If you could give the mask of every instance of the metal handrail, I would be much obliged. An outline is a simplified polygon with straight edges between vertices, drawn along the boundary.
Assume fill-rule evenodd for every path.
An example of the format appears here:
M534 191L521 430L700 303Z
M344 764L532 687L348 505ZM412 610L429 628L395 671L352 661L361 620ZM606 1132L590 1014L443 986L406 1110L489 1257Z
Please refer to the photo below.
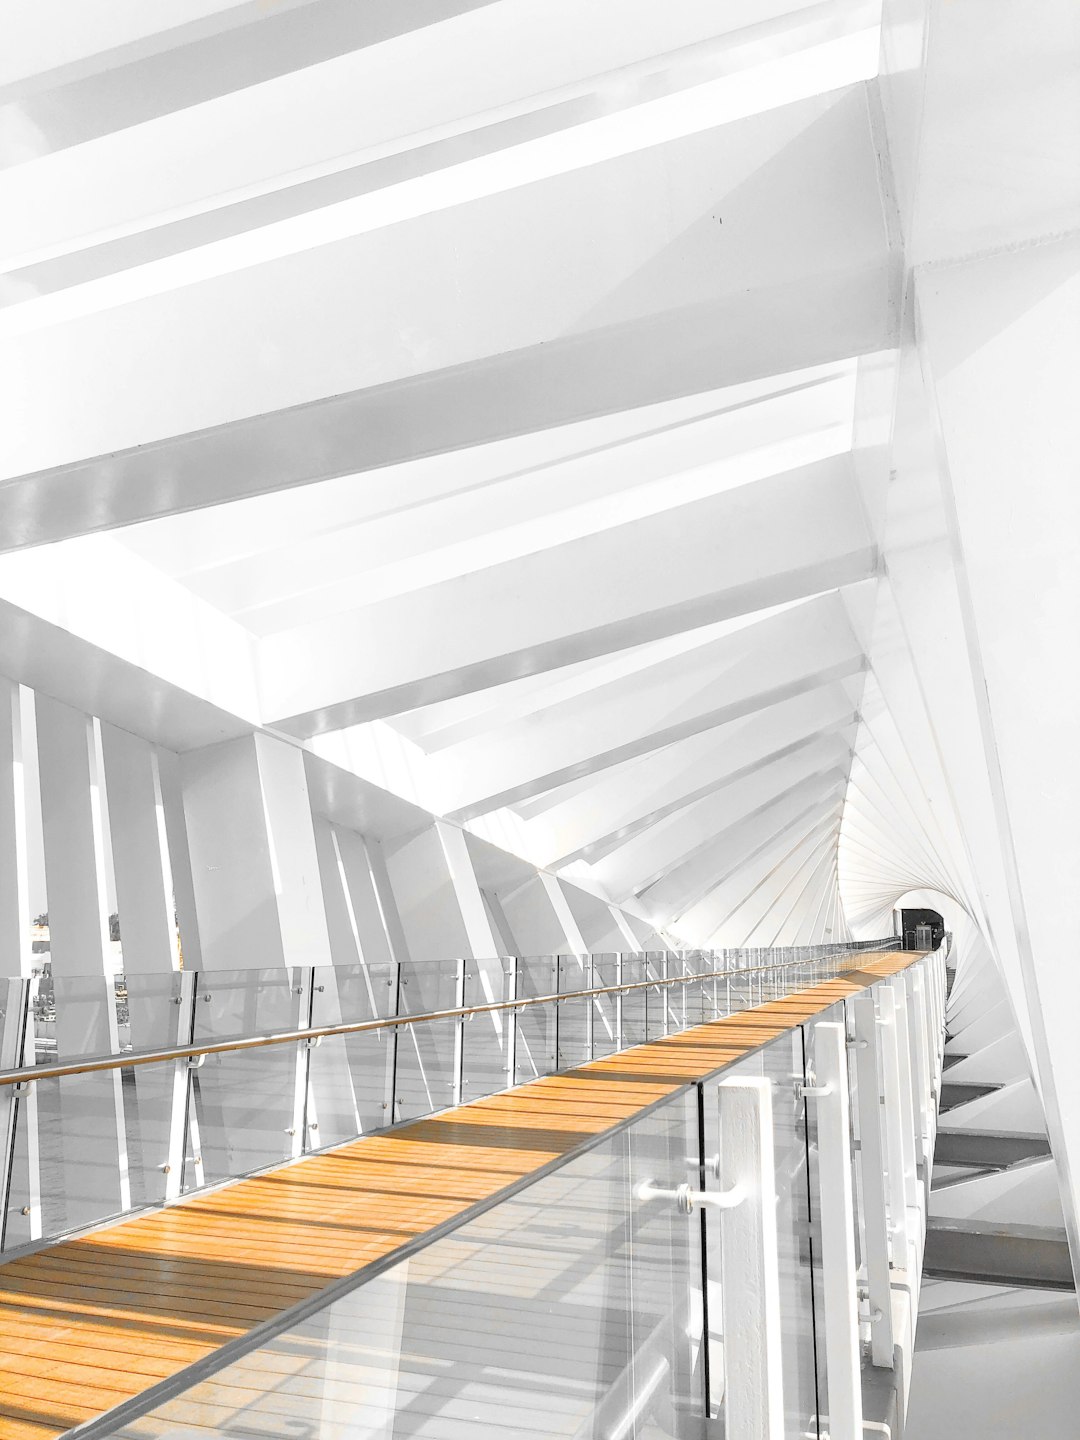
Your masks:
M118 1055L85 1058L65 1064L29 1066L0 1071L0 1085L17 1085L35 1081L92 1073L259 1048L271 1045L303 1042L438 1021L465 1018L475 1014L493 1013L643 989L652 989L710 979L738 977L820 963L816 960L806 959L728 970L711 971L545 995L423 1013L264 1034L222 1041L173 1047L154 1051L131 1051ZM844 950L821 959L831 959L872 952L868 950Z

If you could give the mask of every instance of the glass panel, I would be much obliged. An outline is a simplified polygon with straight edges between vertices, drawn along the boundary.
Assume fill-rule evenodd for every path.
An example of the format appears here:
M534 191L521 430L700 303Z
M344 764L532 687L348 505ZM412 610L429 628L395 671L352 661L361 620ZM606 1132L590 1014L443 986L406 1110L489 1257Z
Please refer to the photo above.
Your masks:
M458 1069L460 1061L461 1021L456 1018L399 1027L395 1087L395 1119L399 1121L418 1117L453 1105L458 1097ZM416 1014L462 1007L465 962L461 959L429 962L403 962L400 969L399 1014Z
M804 1123L805 1101L795 1093L803 1072L801 1029L783 1036L725 1071L723 1077L764 1077L769 1083L772 1110L781 1319L782 1368L785 1410L785 1436L792 1440L816 1437L815 1296L812 1275L812 1252L807 1183L807 1155ZM724 1373L723 1280L719 1231L715 1212L706 1212L709 1335L710 1339L710 1388L713 1416L723 1415ZM703 1087L706 1156L719 1155L722 1093L716 1080Z
M211 1182L278 1163L299 1152L297 1089L300 1052L297 1045L281 1044L244 1052L209 1055L191 1072L196 1141L201 1159L201 1178L196 1165L196 1178ZM289 969L278 967L270 969L201 972L196 986L194 1043L298 1028L307 1017L307 985Z
M635 1193L642 1178L674 1185L685 1176L688 1135L696 1134L696 1113L684 1097L609 1138L450 1234L334 1301L324 1310L115 1433L129 1440L196 1432L202 1437L288 1435L303 1440L439 1440L459 1435L515 1440L531 1436L586 1440L653 1440L700 1432L700 1382L691 1274L699 1271L698 1225L689 1223L669 1200L643 1200Z
M646 992L646 1011L647 1035L649 1040L661 1038L668 1033L669 1000L671 987L660 985L655 988L651 988ZM661 952L647 952L643 957L645 977L650 980L663 980L667 974L667 956Z
M21 1091L10 1085L0 1087L0 1142L6 1145L0 1159L0 1183L4 1184L6 1205L0 1220L0 1245L7 1249L26 1243L34 1236L31 1218L31 1200L36 1204L36 1182L32 1192L30 1167L27 1146L27 1109L37 1104L33 1099L34 1087ZM31 983L28 979L9 978L0 980L0 1065L5 1069L20 1067L26 1060L29 1019Z
M535 1005L516 1012L517 1033L515 1051L516 1081L522 1083L553 1071L556 1065L556 1018L554 1005ZM556 994L558 979L557 956L523 957L517 961L516 998L526 998Z
M463 1037L463 1102L502 1090L514 1082L511 1066L511 1050L515 1030L514 1013L510 1011L476 1014L465 1021ZM511 957L466 961L464 992L465 1007L503 1002L513 998L515 963Z
M393 1028L341 1037L329 1037L310 1051L308 1111L309 1143L313 1148L339 1143L389 1125L396 1033ZM312 1027L361 1022L390 1017L397 1012L398 966L391 961L369 965L364 963L318 968L314 973L311 1019Z
M644 988L625 992L620 996L622 1049L643 1043L648 1039L648 1017L649 991ZM648 978L644 956L624 953L620 958L620 984L628 985L643 982Z
M122 1178L121 1157L125 1143L124 1088L120 1070L35 1083L43 1228L45 1234L54 1234L116 1214L128 1206L127 1188ZM113 976L53 976L50 995L55 1049L37 1058L65 1062L114 1052L118 1042L116 1000Z
M593 1008L589 1000L580 999L560 1002L558 1006L557 1045L557 1067L561 1070L574 1067L587 1062L591 1057L591 1032ZM589 988L591 971L590 958L576 955L558 956L558 989L561 994Z
M127 1157L133 1206L161 1203L166 1198L168 1178L173 1162L182 1168L180 1153L172 1154L174 1124L179 1121L178 1146L185 1127L189 1068L185 1061L156 1065L143 1065L122 1071L127 1142ZM165 1049L191 1041L193 975L176 972L155 974L132 974L125 977L119 1021L121 1047L139 1050ZM194 1183L194 1172L186 1176Z
M698 1435L705 1413L705 1360L703 1347L702 1230L697 1214L687 1218L670 1194L681 1183L699 1184L698 1093L693 1089L642 1115L628 1130L631 1202L630 1225L630 1344L633 1368L620 1417L610 1404L605 1417L610 1423L600 1433L658 1437ZM643 1186L669 1191L666 1197L642 1195ZM624 1429L628 1415L635 1417L633 1430ZM714 1225L723 1219L714 1212Z
M813 1103L804 1108L808 1155L808 1185L813 1242L813 1277L816 1312L819 1316L824 1314L824 1296L819 1213L820 1193L818 1119L818 1109ZM845 1025L844 1001L831 1006L802 1027L804 1038L805 1072L808 1079L816 1075L815 1052L815 1035L818 1024L825 1023ZM817 1374L819 1413L823 1418L828 1415L828 1377L823 1325L819 1325L817 1337Z
M614 1053L620 1046L618 1028L620 1009L618 994L611 993L592 997L592 1056L598 1058ZM615 954L593 955L591 962L592 988L599 989L616 987L619 983L619 959Z

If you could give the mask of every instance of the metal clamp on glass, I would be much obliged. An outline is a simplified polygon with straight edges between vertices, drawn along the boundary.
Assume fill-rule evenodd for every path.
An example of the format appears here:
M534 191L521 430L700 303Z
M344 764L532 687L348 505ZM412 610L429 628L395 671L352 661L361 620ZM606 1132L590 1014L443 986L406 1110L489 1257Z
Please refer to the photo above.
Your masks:
M725 1191L709 1192L692 1189L688 1183L681 1184L674 1189L658 1187L650 1180L639 1185L636 1193L639 1200L664 1199L674 1200L681 1214L691 1215L696 1207L709 1207L719 1209L733 1209L747 1197L744 1185L737 1184Z

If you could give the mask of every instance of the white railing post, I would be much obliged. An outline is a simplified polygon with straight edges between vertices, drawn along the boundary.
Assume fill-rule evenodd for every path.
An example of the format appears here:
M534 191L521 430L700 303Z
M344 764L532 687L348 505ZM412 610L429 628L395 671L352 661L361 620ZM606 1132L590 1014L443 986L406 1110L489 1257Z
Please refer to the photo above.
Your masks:
M906 1202L911 1208L918 1205L918 1181L914 1085L908 1004L908 986L906 972L891 977L887 984L894 996L894 1020L897 1043L897 1057L900 1079L900 1124L904 1148L904 1167Z
M933 1141L932 1124L933 1106L932 1071L925 1004L925 982L921 971L916 967L912 972L908 994L910 1031L913 1055L916 1135L916 1143L926 1174L928 1170Z
M879 1080L878 1027L873 990L866 989L854 998L856 1062L866 1270L870 1316L871 1358L875 1366L889 1368L893 1365L893 1333L886 1183L886 1160L882 1131L882 1091Z
M784 1440L785 1424L782 1373L782 1345L772 1107L769 1081L759 1077L730 1077L718 1085L723 1186L729 1195L741 1191L744 1199L721 1218L720 1231L725 1388L725 1434L728 1440Z
M850 1128L845 1027L826 1021L813 1026L815 1079L802 1091L817 1104L818 1161L825 1336L828 1394L828 1428L830 1440L863 1440L863 1425Z
M907 1149L905 1145L898 1033L895 1018L895 993L889 985L878 986L876 997L882 1065L887 1191L893 1262L897 1268L907 1268L909 1240L907 1212Z

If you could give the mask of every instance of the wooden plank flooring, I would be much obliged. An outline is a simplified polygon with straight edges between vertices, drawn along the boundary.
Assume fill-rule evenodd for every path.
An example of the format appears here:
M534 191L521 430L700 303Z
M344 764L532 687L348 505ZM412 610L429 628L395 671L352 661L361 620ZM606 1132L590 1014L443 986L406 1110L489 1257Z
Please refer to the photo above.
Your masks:
M47 1440L129 1398L337 1280L350 1274L524 1177L683 1085L721 1067L874 981L908 966L915 954L880 955L842 978L727 1019L719 1020L297 1162L0 1265L0 1350L6 1358L0 1381L0 1440Z

